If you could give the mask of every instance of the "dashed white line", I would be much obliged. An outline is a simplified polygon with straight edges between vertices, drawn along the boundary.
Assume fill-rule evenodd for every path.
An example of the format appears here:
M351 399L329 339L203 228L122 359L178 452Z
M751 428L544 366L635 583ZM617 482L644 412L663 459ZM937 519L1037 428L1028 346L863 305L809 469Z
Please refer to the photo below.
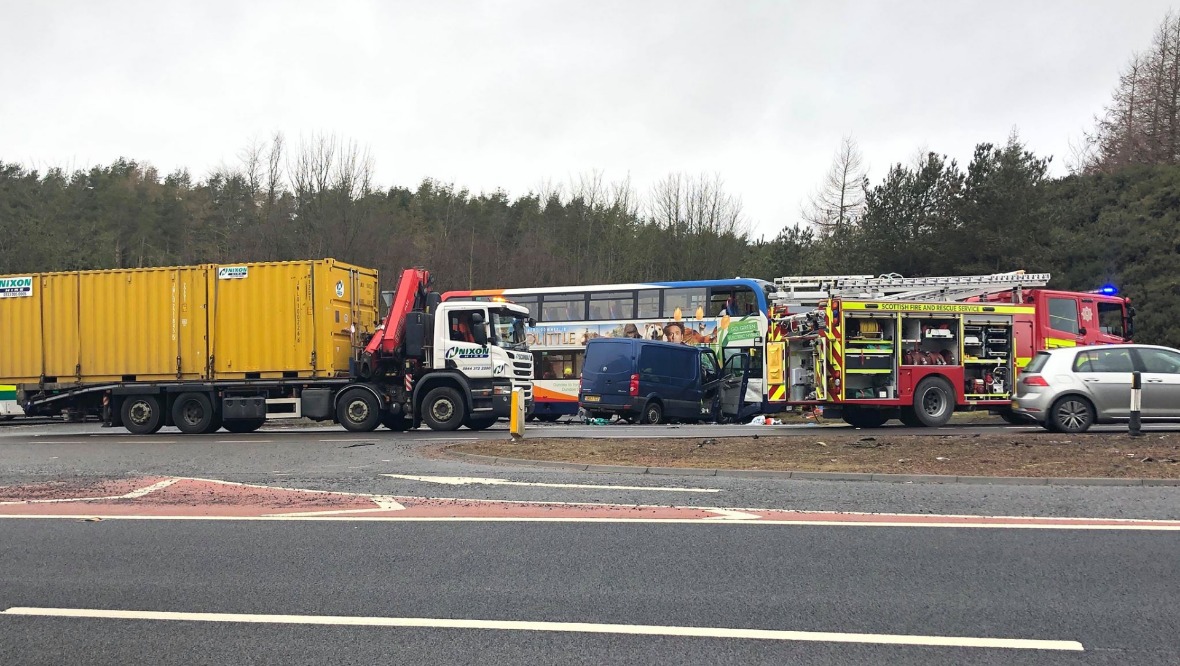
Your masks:
M653 491L719 493L720 489L683 487L628 486L614 485L599 485L560 483L522 482L494 478L423 476L392 474L382 474L382 476L398 479L449 485L493 485L575 489Z

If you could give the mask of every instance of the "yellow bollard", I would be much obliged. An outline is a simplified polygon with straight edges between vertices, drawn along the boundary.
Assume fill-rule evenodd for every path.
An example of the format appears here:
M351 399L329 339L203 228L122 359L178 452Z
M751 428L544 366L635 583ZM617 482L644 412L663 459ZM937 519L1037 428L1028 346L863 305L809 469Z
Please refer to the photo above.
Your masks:
M516 388L512 390L511 399L510 428L511 436L513 440L523 439L526 418L525 413L525 401L522 388Z

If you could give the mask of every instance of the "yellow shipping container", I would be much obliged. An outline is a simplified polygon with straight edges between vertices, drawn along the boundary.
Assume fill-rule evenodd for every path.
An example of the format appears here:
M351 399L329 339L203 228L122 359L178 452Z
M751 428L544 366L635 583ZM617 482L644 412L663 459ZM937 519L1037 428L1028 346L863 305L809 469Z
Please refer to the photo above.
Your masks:
M0 277L0 383L64 385L127 381L345 376L360 334L374 330L377 323L377 271L328 260L91 271Z

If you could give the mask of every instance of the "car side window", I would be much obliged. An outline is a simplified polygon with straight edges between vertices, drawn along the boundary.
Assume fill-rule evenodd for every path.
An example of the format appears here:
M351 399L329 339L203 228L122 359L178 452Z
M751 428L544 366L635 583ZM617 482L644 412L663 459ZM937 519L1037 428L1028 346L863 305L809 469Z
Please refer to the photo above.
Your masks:
M1145 371L1151 373L1174 374L1180 374L1180 353L1159 349L1139 349L1137 351Z
M1089 351L1082 351L1077 353L1073 365L1073 371L1079 373L1094 372L1094 362L1093 353Z
M1090 359L1088 372L1113 373L1129 373L1134 371L1134 364L1130 354L1130 350L1126 348L1117 348L1113 349L1098 349L1089 351Z

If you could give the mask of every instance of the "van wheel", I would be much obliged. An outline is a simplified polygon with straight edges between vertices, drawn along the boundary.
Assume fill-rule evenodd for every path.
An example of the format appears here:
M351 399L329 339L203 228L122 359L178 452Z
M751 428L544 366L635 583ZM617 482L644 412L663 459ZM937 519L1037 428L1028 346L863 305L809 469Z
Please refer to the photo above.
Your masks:
M142 435L156 433L163 427L163 418L160 403L157 397L148 395L130 397L124 400L121 409L121 417L124 427L133 434Z
M337 420L348 430L352 432L371 432L379 425L381 416L379 403L375 395L365 388L353 388L344 392L339 400L337 410Z
M265 422L265 418L257 418L253 419L236 419L224 421L223 426L228 432L235 433L249 433L258 430Z
M1085 432L1094 422L1094 408L1087 399L1077 396L1067 396L1058 400L1053 406L1047 421L1052 427L1053 431L1066 433L1078 433Z
M466 408L459 393L452 388L443 386L432 389L426 396L423 402L423 419L432 430L441 431L453 431L459 428L465 419Z
M212 403L208 396L202 393L191 392L182 394L174 400L172 408L172 423L184 434L207 434L215 431L220 424L215 424L215 415Z
M954 393L949 382L939 377L929 377L918 384L914 394L914 408L917 419L926 427L940 427L946 424L953 415L955 404Z
M654 401L650 401L645 406L639 422L643 424L660 424L663 420L663 409L661 404Z

